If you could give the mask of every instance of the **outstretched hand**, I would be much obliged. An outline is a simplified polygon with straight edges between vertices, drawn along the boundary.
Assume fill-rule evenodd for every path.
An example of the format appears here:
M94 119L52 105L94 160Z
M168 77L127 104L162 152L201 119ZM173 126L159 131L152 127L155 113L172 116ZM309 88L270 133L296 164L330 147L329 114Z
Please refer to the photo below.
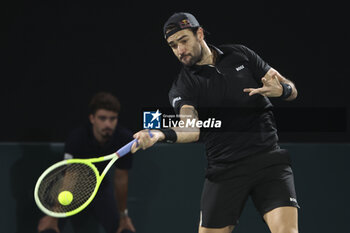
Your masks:
M260 94L267 97L279 97L281 96L283 92L283 88L276 74L272 75L266 74L261 80L263 84L264 85L260 88L246 88L242 90L245 92L249 92L249 96L251 96L255 94Z

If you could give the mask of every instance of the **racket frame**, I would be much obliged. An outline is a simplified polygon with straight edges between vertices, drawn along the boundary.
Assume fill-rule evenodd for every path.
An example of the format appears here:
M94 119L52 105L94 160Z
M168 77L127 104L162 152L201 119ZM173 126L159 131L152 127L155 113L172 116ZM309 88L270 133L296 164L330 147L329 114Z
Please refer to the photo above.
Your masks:
M34 194L34 198L37 205L44 213L50 216L60 218L68 217L74 215L78 213L84 209L89 205L96 195L100 185L103 179L110 168L119 157L120 157L116 151L115 153L108 155L96 158L84 159L73 158L73 159L64 160L54 164L45 170L38 179L35 187ZM42 181L46 176L48 174L52 171L61 166L67 165L67 164L77 163L84 164L90 167L94 171L96 178L96 184L93 192L87 201L83 204L77 208L73 210L68 212L58 213L47 209L41 202L38 195L39 187ZM111 160L104 169L100 176L98 169L93 163L103 162L104 161Z

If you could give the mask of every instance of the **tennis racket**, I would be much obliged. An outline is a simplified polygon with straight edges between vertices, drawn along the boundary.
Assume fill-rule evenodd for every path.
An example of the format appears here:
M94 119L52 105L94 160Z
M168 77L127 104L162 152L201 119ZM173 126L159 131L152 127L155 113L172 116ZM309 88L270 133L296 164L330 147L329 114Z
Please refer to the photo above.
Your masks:
M34 192L34 198L37 205L44 213L50 216L60 218L71 216L77 214L89 205L94 198L103 179L110 168L117 160L130 152L132 145L136 142L137 144L137 139L134 139L116 152L112 154L96 158L86 159L74 159L64 160L54 164L44 171L37 181ZM94 163L96 163L111 160L100 175L99 172ZM62 200L66 199L66 203L62 204ZM62 194L67 196L60 197ZM149 132L151 137L153 135Z

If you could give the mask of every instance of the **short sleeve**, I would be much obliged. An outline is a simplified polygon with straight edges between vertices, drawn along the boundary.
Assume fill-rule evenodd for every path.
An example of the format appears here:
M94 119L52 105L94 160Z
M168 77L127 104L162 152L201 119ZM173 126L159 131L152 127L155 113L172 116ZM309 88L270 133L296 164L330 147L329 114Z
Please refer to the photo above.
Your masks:
M173 107L176 114L179 114L180 110L183 105L190 105L195 107L195 109L198 105L198 92L196 87L195 86L194 80L191 80L191 77L183 69L180 73L178 77L173 83L171 88L169 92L169 100L172 107Z
M255 79L259 82L260 82L262 77L267 73L270 68L271 68L269 64L264 61L261 57L252 50L242 45L239 45L240 48L248 59L249 68L253 73Z

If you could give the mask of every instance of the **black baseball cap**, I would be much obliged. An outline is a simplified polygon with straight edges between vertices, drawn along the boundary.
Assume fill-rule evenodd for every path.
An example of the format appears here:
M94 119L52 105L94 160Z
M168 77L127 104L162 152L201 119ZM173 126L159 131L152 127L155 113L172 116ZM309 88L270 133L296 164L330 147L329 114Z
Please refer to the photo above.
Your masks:
M197 20L192 14L184 12L177 12L179 13L174 13L166 22L164 25L163 30L164 35L165 39L169 38L170 36L179 31L184 29L198 27L200 26ZM166 28L171 24L175 26L170 31L166 32Z

